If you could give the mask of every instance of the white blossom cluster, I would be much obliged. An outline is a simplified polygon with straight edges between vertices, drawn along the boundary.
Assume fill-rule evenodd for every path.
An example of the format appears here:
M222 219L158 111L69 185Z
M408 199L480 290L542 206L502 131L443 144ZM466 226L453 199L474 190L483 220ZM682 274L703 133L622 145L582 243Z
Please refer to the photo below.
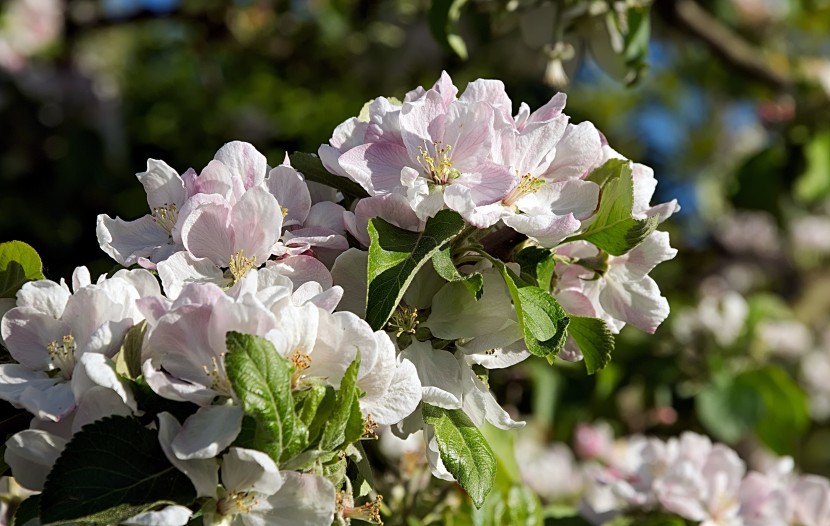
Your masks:
M666 440L638 435L614 439L610 426L581 424L576 430L573 451L562 442L543 447L537 443L522 444L517 450L517 457L525 480L540 495L552 502L577 499L581 516L593 524L603 524L617 516L644 513L668 513L707 526L820 526L828 524L830 516L830 481L822 476L797 474L791 457L776 458L761 470L750 470L734 450L722 444L712 442L708 437L691 432ZM554 472L569 473L568 477L547 477L541 475Z
M226 143L200 173L190 169L181 174L162 161L151 160L137 178L146 190L149 214L131 221L99 215L97 233L101 249L126 268L93 281L86 267L77 268L70 283L45 280L26 283L0 324L3 343L16 363L0 365L0 398L33 414L30 428L8 439L5 459L20 485L40 492L56 459L82 426L111 415L142 415L145 410L121 370L128 335L139 335L141 378L158 397L199 407L182 421L167 411L157 415L158 440L168 460L191 480L203 505L205 524L330 524L343 507L332 482L318 474L281 469L265 452L233 446L242 429L244 411L226 371L226 335L231 331L265 338L297 371L291 383L339 386L349 366L358 358L359 407L367 426L390 424L401 437L423 430L433 474L448 481L456 478L443 463L433 427L425 423L423 405L462 411L477 427L487 421L503 429L522 427L500 405L473 367L505 368L531 356L513 298L496 259L474 251L459 253L458 269L463 275L481 274L481 297L473 297L462 281L443 280L429 264L416 274L388 325L374 331L366 318L371 217L417 233L443 209L457 211L476 240L502 226L529 237L528 243L546 249L555 262L549 292L570 315L601 318L613 333L629 323L652 333L668 314L668 305L648 272L675 254L665 232L653 231L632 249L614 257L588 241L573 239L597 221L602 186L587 177L608 160L619 158L591 123L569 124L561 94L533 113L524 103L515 117L501 81L476 80L460 95L446 73L431 89L408 92L403 103L378 97L363 114L340 125L318 154L327 170L358 183L369 196L343 208L341 192L310 182L287 161L273 168L250 143ZM633 176L631 221L648 218L662 221L677 209L676 202L650 206L656 182L650 168L629 163ZM186 524L193 510L178 505L128 519L127 524ZM576 361L582 353L571 337L559 355ZM402 332L412 337L400 346Z

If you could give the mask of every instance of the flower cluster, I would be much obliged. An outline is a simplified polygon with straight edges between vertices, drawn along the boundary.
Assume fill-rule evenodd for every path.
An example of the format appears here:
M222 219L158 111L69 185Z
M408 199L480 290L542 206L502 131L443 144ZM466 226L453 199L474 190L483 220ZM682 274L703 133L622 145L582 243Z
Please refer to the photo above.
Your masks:
M615 439L609 426L581 424L576 430L573 451L561 442L544 447L530 440L517 449L517 457L525 479L545 499L554 502L579 501L579 514L593 524L602 524L622 515L653 514L671 514L707 526L743 525L748 526L794 525L815 526L826 524L830 494L830 481L823 477L797 474L791 458L767 459L760 470L748 470L746 464L735 451L704 436L690 432L666 440L638 435ZM568 478L538 476L552 471L555 465L557 471L571 474ZM574 453L581 461L575 462Z
M478 428L486 421L502 429L521 428L490 391L484 370L508 367L530 357L582 359L590 373L605 366L613 348L613 334L629 323L652 333L668 314L668 306L648 272L677 253L656 226L678 208L674 202L650 206L656 180L649 169L621 158L590 123L569 124L561 94L533 113L524 103L515 117L501 82L479 79L459 95L446 73L430 90L414 89L400 103L383 97L371 102L361 116L341 124L318 158L299 153L273 168L250 143L226 143L200 173L190 169L181 174L162 161L151 160L137 178L146 190L149 214L132 221L100 215L96 229L101 248L125 268L94 282L85 267L77 268L70 285L44 280L23 284L0 325L3 341L16 363L0 365L0 397L35 416L29 428L8 439L5 458L19 484L31 491L43 491L38 509L44 522L80 520L118 509L123 524L185 524L198 509L205 524L328 524L353 518L378 521L379 500L356 506L345 465L363 458L355 442L374 437L378 425L389 425L401 438L422 431L434 476L459 482L479 507L492 486L496 459ZM103 473L124 472L115 483L146 488L148 502L94 500L79 511L70 503L88 501L87 487L72 480L79 462ZM108 436L108 455L84 456L83 446L99 436ZM146 466L175 479L159 494ZM145 467L126 461L131 448L147 459ZM124 439L125 429L136 435L134 446ZM106 464L121 457L124 465Z

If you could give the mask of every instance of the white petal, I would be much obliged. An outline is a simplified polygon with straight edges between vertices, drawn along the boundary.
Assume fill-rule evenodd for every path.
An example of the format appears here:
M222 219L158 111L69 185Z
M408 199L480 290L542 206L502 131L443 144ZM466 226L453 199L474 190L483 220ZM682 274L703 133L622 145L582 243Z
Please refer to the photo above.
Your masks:
M56 319L60 319L70 294L68 291L55 282L47 280L38 280L24 284L17 293L17 306L24 307L31 307Z
M166 260L157 264L157 270L162 282L166 297L173 299L177 298L186 284L191 283L212 283L222 286L227 285L229 281L225 278L221 269L208 258L196 258L186 251L181 251L171 256Z
M18 307L11 310L5 315L0 323L0 329L4 343L15 360L33 370L46 370L50 368L51 360L48 353L47 347L51 341L61 342L64 335L70 334L70 328L64 323L31 307Z
M610 315L617 319L633 325L649 333L653 333L669 314L669 306L666 298L662 297L658 286L652 278L646 277L640 281L620 283L612 280L606 280L606 286L600 293L600 304Z
M507 412L503 410L488 389L476 375L464 359L463 354L458 353L457 357L460 367L463 385L463 410L478 427L482 426L485 419L496 427L506 430L523 427L525 422L513 420Z
M266 454L260 451L233 447L223 457L221 473L223 486L231 493L245 493L251 491L271 495L278 491L283 485L283 480L281 474L273 460Z
M171 243L170 234L155 222L152 216L147 215L132 221L126 221L117 217L113 219L103 214L98 216L96 231L101 249L120 264L124 266L129 266L135 263L140 256L153 260L154 253L161 247Z
M189 199L180 213L181 237L183 243L186 248L195 258L208 258L219 266L227 267L233 251L233 241L231 237L230 221L232 208L228 201L220 196L212 194L202 194Z
M60 455L68 441L44 431L36 430L24 430L12 436L6 443L5 461L11 468L16 481L22 486L33 491L41 491L46 478L54 463Z
M78 404L72 420L72 432L74 433L80 430L83 426L109 416L115 415L128 416L133 415L133 410L125 404L121 397L114 390L99 386L95 386L85 391L83 395L78 400Z
M147 171L135 174L139 181L143 186L147 196L147 201L151 210L155 208L174 204L180 208L184 200L185 195L183 181L176 171L163 161L152 159L147 159Z
M328 480L320 476L309 474L302 474L291 471L282 471L284 483L276 493L266 499L271 509L264 513L259 520L251 521L245 520L249 525L288 526L330 526L334 519L335 507L335 488Z
M264 188L255 187L245 193L239 201L234 205L230 215L230 227L233 233L232 250L233 255L242 250L243 255L248 258L254 258L257 266L266 261L271 253L271 248L278 240L282 231L283 216L276 198Z
M416 369L422 388L422 399L426 403L447 409L459 409L462 405L463 388L460 368L452 353L442 350L436 350L427 342L415 342L401 353L401 357L412 362Z
M181 430L171 442L172 451L181 460L200 459L208 459L216 456L233 442L240 432L243 412L239 406L230 405L203 406L185 420Z
M422 388L415 367L409 360L403 359L398 364L391 382L383 397L371 403L361 400L361 405L365 413L370 414L376 422L382 425L391 425L400 421L417 409L422 397Z
M167 506L161 510L141 513L120 523L121 525L132 526L185 526L188 522L193 513L191 510L183 506L175 505Z
M270 171L265 182L267 188L277 200L280 207L286 211L283 223L283 227L295 225L301 225L305 222L312 204L310 194L306 183L295 169L289 166L282 165L274 168Z
M159 442L168 460L179 470L186 474L196 489L198 497L205 497L216 498L216 490L218 483L218 465L215 459L180 460L172 451L171 444L176 435L181 431L181 424L169 413L165 412L158 415L159 427Z
M223 163L229 170L234 177L243 181L245 189L249 189L262 183L265 177L267 169L267 164L265 156L260 153L254 146L249 143L238 141L232 141L224 145L215 155L214 159Z

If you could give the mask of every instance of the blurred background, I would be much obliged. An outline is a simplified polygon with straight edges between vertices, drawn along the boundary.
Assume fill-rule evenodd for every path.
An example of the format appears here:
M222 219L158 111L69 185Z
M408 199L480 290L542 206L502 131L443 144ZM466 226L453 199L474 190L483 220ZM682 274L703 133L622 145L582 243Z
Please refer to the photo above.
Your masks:
M202 168L225 141L249 140L276 165L287 151L315 152L341 121L358 113L364 102L379 95L400 97L417 85L430 86L445 69L460 87L478 77L503 79L516 108L521 100L536 108L558 91L566 91L572 122L593 121L620 153L654 168L659 182L654 203L677 198L683 209L666 224L680 255L652 272L672 306L672 314L653 338L627 327L619 337L612 365L590 378L578 364L543 368L535 361L490 378L498 399L533 422L526 435L538 443L569 442L578 423L605 420L618 435L637 433L669 436L690 428L735 446L747 458L792 454L803 471L830 474L830 213L830 0L633 0L614 2L599 0L272 0L2 0L0 16L0 240L23 240L39 250L49 279L68 277L75 265L88 264L96 275L113 265L98 248L94 225L99 212L132 220L146 213L145 194L133 175L145 169L147 158L162 159L179 171Z

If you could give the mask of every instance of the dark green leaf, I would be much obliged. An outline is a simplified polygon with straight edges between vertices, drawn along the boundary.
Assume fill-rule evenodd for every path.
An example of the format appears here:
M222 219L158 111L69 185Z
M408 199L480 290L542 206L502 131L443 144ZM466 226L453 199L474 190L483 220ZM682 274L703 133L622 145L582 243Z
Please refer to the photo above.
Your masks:
M428 15L429 25L434 38L438 43L456 53L460 58L465 59L468 57L466 46L463 40L457 33L457 24L460 17L460 13L461 9L467 0L433 0Z
M537 280L538 286L545 291L551 291L555 274L555 263L551 250L533 246L530 246L523 249L515 255L514 261L520 265L522 272L528 274Z
M266 453L276 462L287 459L301 451L306 444L308 431L305 425L296 417L291 389L292 367L288 361L279 355L271 343L263 338L231 331L227 335L227 344L228 352L224 360L229 380L246 414L252 416L256 423L253 442L250 446Z
M476 507L481 507L494 484L496 472L496 461L495 456L483 436L462 410L447 410L423 403L423 416L426 424L433 426L439 449L440 457L448 470L471 497Z
M482 275L478 272L467 275L460 274L452 260L449 247L436 252L432 257L433 266L436 271L441 277L449 282L462 282L465 286L476 299L480 299L482 293L483 281Z
M416 273L430 258L464 229L464 222L459 214L450 210L442 210L428 220L422 233L411 232L397 227L379 218L370 219L368 229L371 242L369 250L367 308L366 320L374 330L379 330L384 326L398 305Z
M320 183L338 190L344 194L354 198L364 198L369 197L368 193L358 184L348 178L332 174L326 170L319 158L311 154L299 152L288 155L293 168L302 173L306 180Z
M575 316L571 316L567 331L574 340L582 352L586 369L589 374L593 374L597 371L603 369L611 361L611 354L615 345L614 337L607 325L603 320L596 318Z
M44 279L41 260L36 251L26 243L19 241L11 241L0 244L0 298L14 298L18 290L28 281Z
M25 500L19 503L17 507L14 511L12 523L13 526L22 526L31 520L39 518L41 496L38 494L29 497Z
M133 417L111 416L85 426L72 438L50 472L41 495L41 519L44 524L87 523L114 524L164 503L188 505L196 498L195 489L186 475L175 468L167 459L158 441L157 432L146 428Z

